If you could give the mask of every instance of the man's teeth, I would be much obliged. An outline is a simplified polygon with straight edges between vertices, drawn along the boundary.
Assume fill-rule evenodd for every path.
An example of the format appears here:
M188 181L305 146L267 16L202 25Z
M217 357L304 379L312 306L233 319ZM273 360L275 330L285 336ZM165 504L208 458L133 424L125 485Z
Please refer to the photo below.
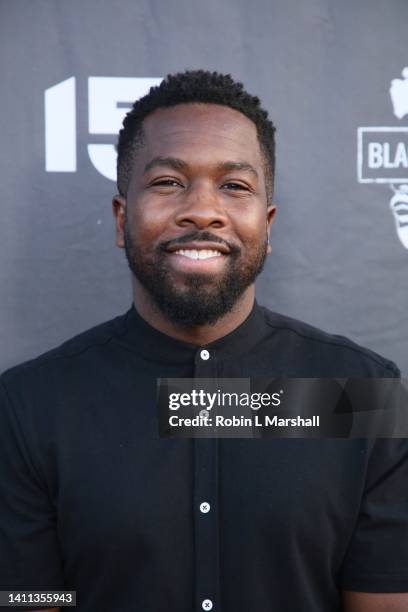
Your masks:
M176 251L176 254L182 255L188 257L192 259L206 259L214 257L218 257L222 255L219 251L202 249L198 250L187 250L181 249Z

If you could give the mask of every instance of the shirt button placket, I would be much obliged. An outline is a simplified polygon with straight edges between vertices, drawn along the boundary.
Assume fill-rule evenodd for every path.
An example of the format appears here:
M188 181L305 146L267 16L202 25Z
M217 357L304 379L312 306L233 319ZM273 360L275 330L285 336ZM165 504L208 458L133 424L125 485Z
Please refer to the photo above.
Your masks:
M217 612L220 608L219 599L219 544L218 521L218 440L209 438L195 438L194 443L194 488L193 495L194 517L196 592L196 610ZM216 358L215 352L210 349L198 349L195 358L195 379L217 377ZM199 380L196 380L196 388L199 388Z

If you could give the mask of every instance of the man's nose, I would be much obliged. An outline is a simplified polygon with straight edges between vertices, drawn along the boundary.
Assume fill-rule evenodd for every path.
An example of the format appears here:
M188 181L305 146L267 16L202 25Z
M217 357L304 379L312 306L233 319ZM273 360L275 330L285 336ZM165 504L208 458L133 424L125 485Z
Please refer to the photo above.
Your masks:
M227 221L226 214L221 202L222 195L218 188L206 181L202 180L190 185L181 199L176 215L175 220L176 224L182 227L193 225L201 229L209 226L214 227L224 227Z

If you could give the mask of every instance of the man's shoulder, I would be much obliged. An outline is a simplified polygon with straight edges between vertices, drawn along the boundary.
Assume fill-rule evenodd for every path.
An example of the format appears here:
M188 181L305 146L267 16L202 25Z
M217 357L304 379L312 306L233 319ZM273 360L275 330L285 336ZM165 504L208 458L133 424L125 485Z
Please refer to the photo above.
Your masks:
M33 358L13 366L2 373L0 378L3 382L23 379L31 376L45 376L59 370L67 372L81 363L85 368L88 362L98 359L98 355L106 353L105 348L109 346L113 339L122 333L126 313L96 325L69 338L59 345Z
M338 367L344 371L349 372L348 376L400 376L400 371L394 362L372 350L363 346L344 336L327 332L303 321L272 311L262 305L266 323L273 333L279 335L282 350L303 360L308 359L310 363L315 365L319 364L320 368Z

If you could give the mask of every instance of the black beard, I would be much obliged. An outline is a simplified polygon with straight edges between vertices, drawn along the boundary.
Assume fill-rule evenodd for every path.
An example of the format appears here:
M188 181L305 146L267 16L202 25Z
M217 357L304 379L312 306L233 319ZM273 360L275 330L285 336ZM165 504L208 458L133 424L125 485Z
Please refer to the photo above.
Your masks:
M163 246L146 256L137 246L132 239L128 224L126 220L124 233L125 251L130 270L150 295L154 302L167 319L179 326L190 327L208 324L212 325L231 310L245 290L253 283L262 270L266 258L267 240L252 249L250 258L245 262L239 262L241 251L237 246L230 245L231 250L228 256L228 268L218 281L214 281L211 276L199 273L184 274L185 288L182 290L176 288L171 281L171 275L167 267L168 254ZM197 240L204 241L214 241L214 237L207 232L194 232L182 238L184 242Z

